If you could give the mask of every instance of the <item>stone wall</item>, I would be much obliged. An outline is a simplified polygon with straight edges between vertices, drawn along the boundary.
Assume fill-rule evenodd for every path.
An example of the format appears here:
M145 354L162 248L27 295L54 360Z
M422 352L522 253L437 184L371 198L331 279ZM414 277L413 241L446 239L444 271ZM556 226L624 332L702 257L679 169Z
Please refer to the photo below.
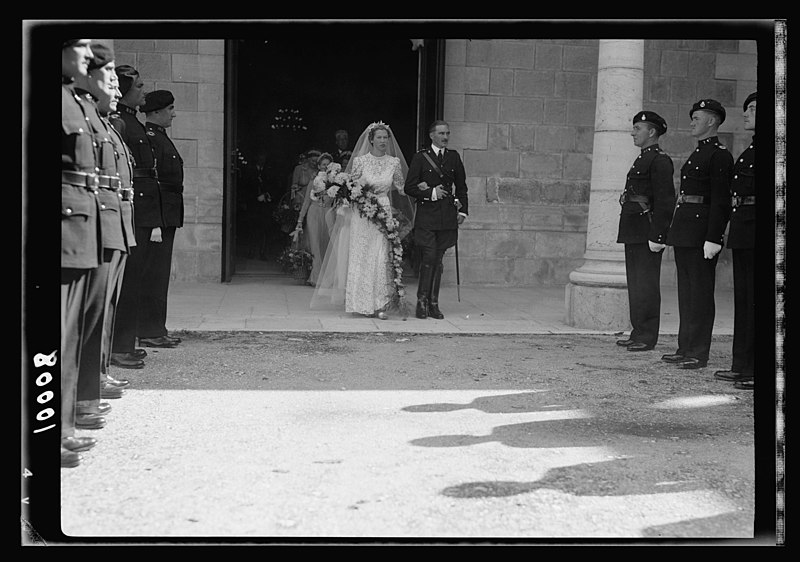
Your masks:
M175 94L176 119L168 132L184 160L184 226L176 231L171 278L180 281L218 282L221 278L224 165L224 40L127 40L117 39L114 43L117 64L129 64L139 70L147 91L166 88Z
M460 232L459 253L462 284L564 285L570 272L582 263L585 249L594 126L598 46L597 40L447 40L446 53L444 116L451 128L451 145L463 155L470 193L470 216ZM645 45L645 78L643 108L658 111L671 126L661 145L674 159L677 189L680 167L696 145L689 133L689 108L699 97L713 97L729 108L729 114L719 133L736 157L751 137L742 130L741 103L755 89L756 60L755 41L720 41L646 40ZM729 252L723 252L720 261L719 286L731 286ZM663 283L675 284L672 253L665 255ZM444 283L455 282L454 253L448 253ZM621 171L620 190L624 182L625 170Z

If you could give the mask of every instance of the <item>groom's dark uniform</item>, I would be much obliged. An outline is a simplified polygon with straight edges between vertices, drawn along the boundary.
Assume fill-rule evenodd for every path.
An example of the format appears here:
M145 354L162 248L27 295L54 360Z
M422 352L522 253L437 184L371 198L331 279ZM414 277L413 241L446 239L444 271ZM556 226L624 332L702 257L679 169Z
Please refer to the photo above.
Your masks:
M410 164L405 186L406 194L416 199L416 210L414 228L414 240L421 253L417 298L423 307L429 307L425 314L435 318L444 318L438 308L438 295L443 268L442 259L446 250L456 244L458 237L458 212L468 215L468 199L465 168L458 152L448 149L442 149L443 155L439 157L432 145L414 154ZM442 199L432 200L433 187L441 185L448 195ZM429 188L421 189L418 184L425 182Z

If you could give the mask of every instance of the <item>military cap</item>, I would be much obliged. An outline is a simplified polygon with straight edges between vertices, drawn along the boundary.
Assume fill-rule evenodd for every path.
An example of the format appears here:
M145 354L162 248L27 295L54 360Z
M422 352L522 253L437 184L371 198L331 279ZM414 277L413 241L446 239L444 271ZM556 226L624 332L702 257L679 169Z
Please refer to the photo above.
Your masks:
M645 122L654 126L658 131L660 136L661 135L665 134L667 130L667 123L661 116L654 112L650 111L640 111L633 117L632 122L634 123Z
M743 107L743 111L747 111L747 108L750 103L751 102L756 100L756 96L757 92L754 92L749 95L748 96L744 102Z
M691 119L694 112L699 110L703 110L715 113L720 117L720 125L724 122L726 116L726 112L723 106L717 101L713 99L701 99L693 105L689 113Z
M174 103L174 96L169 90L155 90L146 94L144 105L139 108L139 112L148 113L162 109Z
M119 88L123 96L129 91L135 80L139 77L139 73L136 69L129 65L118 65L115 70L119 80Z
M92 43L91 46L93 57L88 66L89 71L101 68L107 64L114 61L115 57L113 49L102 43Z

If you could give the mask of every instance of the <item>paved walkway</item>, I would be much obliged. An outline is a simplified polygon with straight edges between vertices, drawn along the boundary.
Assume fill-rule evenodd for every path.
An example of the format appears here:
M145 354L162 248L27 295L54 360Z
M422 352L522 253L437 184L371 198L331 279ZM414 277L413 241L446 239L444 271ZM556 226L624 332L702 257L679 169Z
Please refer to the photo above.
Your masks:
M339 311L312 310L309 305L313 289L286 276L266 275L262 276L237 276L229 283L187 283L173 282L170 287L167 328L171 331L288 331L311 332L379 332L446 333L611 334L619 331L587 330L565 324L565 290L563 286L536 287L461 286L459 300L456 286L441 287L440 307L445 315L443 320L419 320L412 316L404 321L396 316L384 321ZM733 335L733 295L731 290L717 290L716 297L715 335ZM679 323L676 288L662 287L661 334L677 334ZM408 283L409 303L415 304L416 285Z

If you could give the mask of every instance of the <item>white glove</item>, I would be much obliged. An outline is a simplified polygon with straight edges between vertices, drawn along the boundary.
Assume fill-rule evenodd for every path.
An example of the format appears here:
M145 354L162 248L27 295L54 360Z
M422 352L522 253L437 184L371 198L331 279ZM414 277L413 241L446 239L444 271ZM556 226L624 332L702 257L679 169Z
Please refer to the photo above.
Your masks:
M721 245L709 241L705 241L703 247L704 259L712 259L721 251L722 247Z
M664 250L666 246L665 244L655 243L651 241L648 241L650 251L656 253Z

